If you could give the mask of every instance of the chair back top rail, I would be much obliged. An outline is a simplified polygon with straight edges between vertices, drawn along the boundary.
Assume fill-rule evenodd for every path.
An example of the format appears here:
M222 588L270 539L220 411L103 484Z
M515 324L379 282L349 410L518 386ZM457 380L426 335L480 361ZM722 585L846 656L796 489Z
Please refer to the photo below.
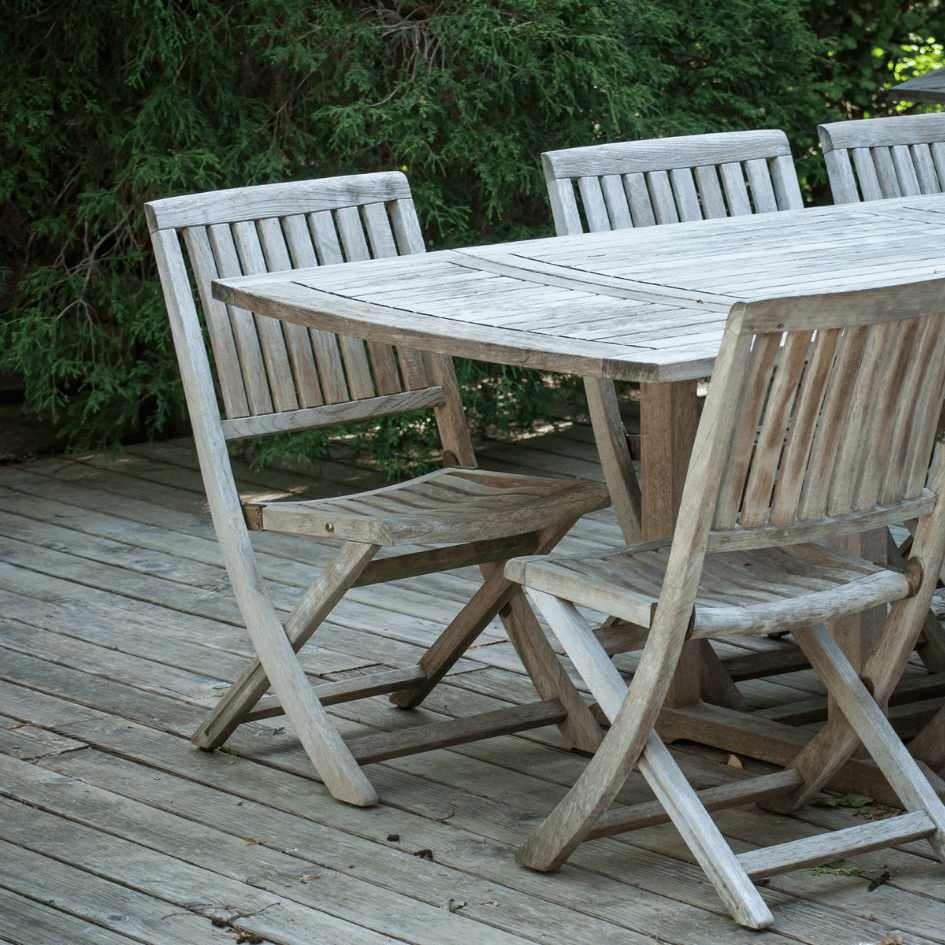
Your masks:
M168 198L145 205L152 234L171 231L173 238L154 241L158 252L177 251L186 262L197 293L210 340L226 436L242 437L349 422L443 404L456 395L450 359L262 317L213 298L211 286L214 279L282 271L424 252L424 242L406 177L398 171L267 185ZM196 305L187 317L197 318Z
M761 546L805 539L805 525L817 532L826 520L842 532L845 520L892 523L928 505L927 477L945 392L945 279L932 280L870 289L764 300L733 305L723 345L732 347L731 364L737 378L729 416L715 415L720 435L727 438L717 476L718 493L712 523L713 532L729 537L742 533L741 547L750 546L753 529Z
M201 226L324 211L400 199L412 199L407 177L399 171L390 171L241 187L158 199L144 205L150 230L179 229L190 226Z
M887 147L896 145L929 144L945 140L945 114L940 113L909 115L842 121L818 125L818 134L823 151L864 147Z
M924 114L828 123L818 127L819 138L827 167L834 203L844 203L945 192L945 114Z
M757 130L622 142L545 152L542 161L556 228L559 235L716 218L762 212L801 208L803 204L787 136L780 130Z

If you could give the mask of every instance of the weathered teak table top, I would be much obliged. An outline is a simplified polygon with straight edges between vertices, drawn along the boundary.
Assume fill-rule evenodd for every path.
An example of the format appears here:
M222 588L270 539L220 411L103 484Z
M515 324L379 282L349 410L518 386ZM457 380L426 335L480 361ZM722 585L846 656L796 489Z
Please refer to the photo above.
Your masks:
M704 376L710 372L729 307L735 301L765 296L835 290L929 277L945 272L945 196L925 196L868 203L519 242L223 280L214 283L216 297L255 311L312 326L489 361L619 379L664 382Z

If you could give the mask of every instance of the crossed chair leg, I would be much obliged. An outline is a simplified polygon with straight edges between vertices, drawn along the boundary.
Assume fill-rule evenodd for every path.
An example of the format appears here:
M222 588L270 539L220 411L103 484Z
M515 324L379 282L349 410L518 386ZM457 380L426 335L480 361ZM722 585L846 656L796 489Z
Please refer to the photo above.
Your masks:
M571 603L531 589L527 593L553 629L613 725L573 788L528 840L519 857L526 866L540 871L556 870L582 841L671 820L738 923L754 929L772 925L773 917L753 882L780 872L830 862L843 856L925 838L936 856L945 863L945 807L883 713L883 706L900 678L920 628L924 594L900 602L892 607L882 638L860 678L828 631L821 626L794 633L840 710L786 770L696 793L653 728L663 697L660 681L672 674L652 670L665 660L658 639L648 646L629 690L576 608ZM901 816L736 855L709 816L709 811L755 802L786 813L808 802L852 756L861 742L896 792L906 812ZM609 806L635 766L656 795L656 801L608 811ZM647 649L655 655L647 666Z
M391 568L397 558L375 559L378 545L346 541L333 561L303 594L283 626L260 580L249 602L244 591L240 606L258 656L224 695L192 740L205 751L220 747L241 724L284 714L290 719L318 775L337 799L362 807L375 803L378 796L360 766L366 763L557 723L569 745L593 753L603 736L598 722L562 668L518 585L503 577L504 559L481 564L483 583L421 658L419 665L312 686L296 655L351 587L432 570L423 554L401 556L409 571ZM540 695L539 702L465 718L365 736L346 744L325 710L328 705L389 693L393 702L404 709L418 706L498 614ZM517 538L516 553L542 554L552 549L574 523L570 522ZM271 685L273 697L263 699Z

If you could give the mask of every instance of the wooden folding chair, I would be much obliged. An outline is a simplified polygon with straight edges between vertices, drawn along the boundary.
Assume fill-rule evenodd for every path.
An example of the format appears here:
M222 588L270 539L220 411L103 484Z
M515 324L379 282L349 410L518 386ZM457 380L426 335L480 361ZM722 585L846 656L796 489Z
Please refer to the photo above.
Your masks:
M581 515L610 503L604 486L583 482L478 471L451 360L260 317L212 299L211 282L216 278L420 252L425 248L407 180L396 172L261 186L165 199L145 205L214 526L238 604L258 657L224 696L194 738L207 751L220 746L241 723L286 713L321 779L336 798L357 805L373 804L377 796L359 764L557 722L573 743L592 750L599 743L599 727L558 663L518 587L504 578L501 563L515 553L550 551ZM434 409L448 469L369 493L312 501L240 501L225 441L373 418L425 408ZM415 666L312 687L295 655L350 588L479 563L485 581ZM389 692L400 707L417 706L498 613L544 701L472 718L365 737L346 746L324 706ZM247 527L338 540L337 557L316 578L283 625L257 566ZM196 285L213 354L217 384L226 419L221 416L190 279ZM379 550L410 544L434 547L380 558ZM256 707L271 685L277 701Z
M570 792L528 841L521 858L532 869L554 870L583 839L672 820L738 922L754 929L768 926L773 917L750 880L917 838L928 839L937 858L945 860L945 809L917 763L902 744L883 712L921 630L945 551L945 440L936 425L945 388L945 279L889 287L737 304L731 310L692 456L674 536L596 558L525 558L508 563L507 574L525 586L613 724L600 748ZM839 709L784 771L696 794L656 733L655 725L685 641L790 629ZM706 811L761 800L786 812L812 799L863 742L907 810L907 814L736 856ZM863 561L815 542L917 518L911 554L902 571ZM587 606L650 628L641 659L628 690L575 605ZM881 637L859 677L822 623L891 604ZM635 764L656 794L656 803L606 811Z
M945 114L922 114L831 123L818 126L819 140L826 164L834 204L851 203L889 198L945 193Z

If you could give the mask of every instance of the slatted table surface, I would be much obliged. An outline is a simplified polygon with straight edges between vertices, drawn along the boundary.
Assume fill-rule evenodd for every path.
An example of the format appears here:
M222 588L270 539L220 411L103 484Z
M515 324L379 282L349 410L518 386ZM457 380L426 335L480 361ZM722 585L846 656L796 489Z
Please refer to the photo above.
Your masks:
M852 206L838 206L520 242L224 280L215 283L215 294L224 301L303 324L485 360L617 379L662 382L701 377L710 372L730 305L737 301L769 296L840 290L932 277L945 271L945 195L906 198Z

